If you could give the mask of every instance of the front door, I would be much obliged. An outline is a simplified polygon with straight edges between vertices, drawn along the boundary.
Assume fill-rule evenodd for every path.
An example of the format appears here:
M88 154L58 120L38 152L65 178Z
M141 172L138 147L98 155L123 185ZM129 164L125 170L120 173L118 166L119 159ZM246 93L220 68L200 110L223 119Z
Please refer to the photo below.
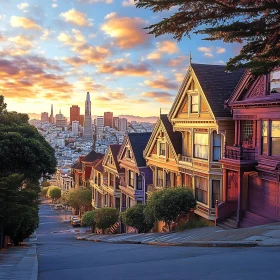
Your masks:
M238 172L234 171L229 171L228 169L227 174L227 200L230 201L237 201L238 199Z

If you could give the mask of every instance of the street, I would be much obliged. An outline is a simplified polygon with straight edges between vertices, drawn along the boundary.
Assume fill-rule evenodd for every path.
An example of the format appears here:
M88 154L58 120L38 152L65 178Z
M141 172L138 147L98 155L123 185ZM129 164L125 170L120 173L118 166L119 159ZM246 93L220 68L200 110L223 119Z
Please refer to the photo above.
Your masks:
M280 279L280 247L231 248L207 248L185 247L160 247L145 245L137 245L98 243L85 241L80 241L73 238L74 234L70 223L63 223L59 215L46 204L41 204L40 209L40 223L37 233L37 248L39 263L39 280L48 280L64 279L71 280L78 279L111 280L115 279L128 280L148 279L155 280L204 279L238 279L242 280L251 279Z

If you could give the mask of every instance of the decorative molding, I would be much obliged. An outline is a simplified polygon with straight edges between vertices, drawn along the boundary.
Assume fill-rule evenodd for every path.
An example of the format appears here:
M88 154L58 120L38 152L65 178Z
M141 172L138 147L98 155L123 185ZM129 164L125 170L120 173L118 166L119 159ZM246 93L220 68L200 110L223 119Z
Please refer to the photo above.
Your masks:
M197 132L208 133L209 130L208 129L200 128L194 128L194 132Z
M194 171L193 174L197 176L209 179L209 174L207 174L200 172Z
M257 115L234 115L233 119L236 120L248 120L257 119Z
M248 98L251 98L265 95L266 85L266 80L265 76L261 76L259 80L255 85L252 90L249 94Z
M179 167L179 171L183 173L188 175L193 176L193 173L195 173L191 170L185 168Z
M209 164L195 161L193 159L193 165L199 166L207 168L209 167Z
M240 168L236 166L227 164L223 164L223 168L226 169L236 171L238 171L239 173L240 169Z

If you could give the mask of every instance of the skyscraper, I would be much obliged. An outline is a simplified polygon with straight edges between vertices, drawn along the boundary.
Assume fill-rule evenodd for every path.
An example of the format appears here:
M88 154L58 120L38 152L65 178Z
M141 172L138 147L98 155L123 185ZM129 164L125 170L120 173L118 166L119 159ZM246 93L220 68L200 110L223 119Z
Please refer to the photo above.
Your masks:
M70 123L71 125L73 121L79 121L80 113L80 107L77 105L72 105L72 107L70 107Z
M53 104L51 104L51 113L49 118L49 122L52 124L54 124L55 123L55 119L53 113Z
M111 127L112 129L113 125L113 112L104 112L104 127L107 126Z
M119 131L126 132L127 130L127 119L123 118L120 118L119 121Z
M92 121L91 114L91 106L90 95L88 91L87 94L85 104L85 111L84 124L83 139L88 141L92 141L93 139Z
M97 116L96 123L96 139L99 140L103 137L104 129L104 117L102 116Z
M49 120L48 113L46 112L42 112L41 115L41 122L49 122Z
M119 129L119 117L113 117L113 121L114 129L115 127L118 131Z

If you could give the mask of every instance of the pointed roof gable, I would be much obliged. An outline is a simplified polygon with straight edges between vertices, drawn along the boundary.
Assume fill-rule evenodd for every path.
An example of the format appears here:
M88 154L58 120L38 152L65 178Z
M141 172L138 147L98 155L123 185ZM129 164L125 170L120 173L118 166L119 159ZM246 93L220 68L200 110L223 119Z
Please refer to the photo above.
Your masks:
M95 164L92 168L100 172L101 173L105 172L104 171L103 165L102 164L104 155L102 158L98 159L95 163Z
M117 158L118 156L118 154L122 146L123 145L116 144L112 144L114 145L109 145L108 149L107 150L106 155L105 155L103 164L105 164L106 159L108 154L111 153L113 157L116 168L118 173L124 173L124 169L119 166L119 163Z
M213 113L215 118L224 117L231 117L231 112L224 107L224 103L231 95L245 71L245 69L239 69L235 71L231 72L227 72L224 65L193 64L193 62L189 68L183 82L181 86L168 116L171 119L173 115L180 103L181 98L184 96L186 87L190 78L195 75L206 99Z
M97 159L99 159L103 157L104 155L100 153L98 153L93 150L85 156L82 160L82 162L93 162Z
M151 135L150 131L149 133L129 133L127 136L129 140L135 159L138 167L141 167L146 165L146 161L143 155L143 152L148 142Z
M168 118L168 114L161 114L155 126L150 138L144 151L144 156L147 156L147 154L153 143L153 141L157 135L159 129L161 125L162 125L169 139L169 143L170 143L177 157L177 155L182 153L182 136L180 132L175 132L173 131L173 127Z

